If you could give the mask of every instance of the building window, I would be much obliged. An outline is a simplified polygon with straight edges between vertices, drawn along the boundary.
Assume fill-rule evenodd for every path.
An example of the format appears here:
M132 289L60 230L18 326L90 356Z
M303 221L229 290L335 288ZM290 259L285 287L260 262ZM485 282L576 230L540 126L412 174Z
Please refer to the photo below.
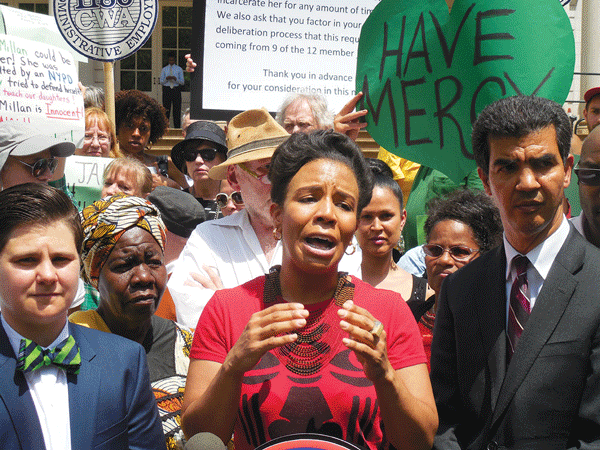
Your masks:
M190 88L190 73L185 72L186 63L185 54L189 53L191 48L192 16L192 7L168 6L162 8L162 57L163 67L167 62L167 55L171 52L175 52L177 56L177 64L184 69L184 74L185 84L181 91L189 92Z
M49 13L49 6L48 2L44 3L19 3L18 8L24 10L41 14L48 15Z
M142 91L148 92L152 91L152 62L151 38L135 53L120 61L120 90L136 89Z

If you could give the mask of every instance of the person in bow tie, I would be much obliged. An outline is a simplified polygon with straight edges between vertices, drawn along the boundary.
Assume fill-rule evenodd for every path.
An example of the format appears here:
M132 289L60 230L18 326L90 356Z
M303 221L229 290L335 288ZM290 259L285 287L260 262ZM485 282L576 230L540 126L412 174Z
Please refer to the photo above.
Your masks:
M145 353L140 345L124 338L67 323L67 313L77 290L83 234L78 212L66 193L44 184L26 183L0 191L0 309L0 448L30 450L111 449L166 449L156 403L151 391Z

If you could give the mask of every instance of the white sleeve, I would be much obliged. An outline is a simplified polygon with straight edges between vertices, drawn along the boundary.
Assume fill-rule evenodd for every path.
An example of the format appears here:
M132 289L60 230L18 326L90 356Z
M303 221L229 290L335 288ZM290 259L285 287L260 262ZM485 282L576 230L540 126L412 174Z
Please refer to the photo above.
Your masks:
M207 244L203 235L196 229L192 233L174 266L172 274L167 285L176 309L178 323L191 328L195 328L201 313L204 307L215 291L203 287L191 278L191 273L199 273L208 276L201 266L205 265L214 268L218 273L218 268L214 254Z
M79 306L82 305L85 299L85 286L83 281L80 277L78 280L78 286L76 294L70 308L74 308Z

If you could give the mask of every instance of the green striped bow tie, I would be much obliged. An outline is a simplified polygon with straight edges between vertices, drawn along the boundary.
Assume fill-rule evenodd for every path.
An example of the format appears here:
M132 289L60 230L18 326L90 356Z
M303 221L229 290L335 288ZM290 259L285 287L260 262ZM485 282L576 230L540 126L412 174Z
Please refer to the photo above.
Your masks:
M18 355L16 368L24 373L34 371L45 366L54 365L65 370L69 373L78 374L80 370L81 361L80 350L73 336L70 336L52 349L44 349L31 340L25 338L21 340L19 353Z

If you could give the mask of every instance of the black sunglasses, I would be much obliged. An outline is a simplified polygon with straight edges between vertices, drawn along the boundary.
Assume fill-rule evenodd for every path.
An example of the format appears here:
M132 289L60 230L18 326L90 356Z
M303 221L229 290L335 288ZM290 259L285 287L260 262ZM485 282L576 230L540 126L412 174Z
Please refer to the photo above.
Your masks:
M445 248L439 245L435 244L427 244L422 247L425 254L432 257L437 258L441 257L444 252L448 251L451 257L456 261L465 261L469 260L472 255L479 252L479 249L473 249L463 246L453 246L449 248Z
M227 195L226 193L221 193L217 194L216 199L217 204L221 208L225 208L230 198L231 198L235 205L242 205L244 204L241 193L242 192L236 191L231 193L231 195Z
M600 186L600 168L590 168L580 167L577 165L574 170L578 178L579 183L584 185L591 186Z
M13 156L13 158L22 164L30 168L33 177L37 178L41 177L48 169L52 173L54 173L57 167L58 163L58 159L53 157L49 158L43 158L38 160L32 165L28 164Z
M201 150L191 149L185 150L183 156L186 162L192 162L196 160L199 153L203 161L209 162L215 159L217 153L217 149L212 148L199 149Z

